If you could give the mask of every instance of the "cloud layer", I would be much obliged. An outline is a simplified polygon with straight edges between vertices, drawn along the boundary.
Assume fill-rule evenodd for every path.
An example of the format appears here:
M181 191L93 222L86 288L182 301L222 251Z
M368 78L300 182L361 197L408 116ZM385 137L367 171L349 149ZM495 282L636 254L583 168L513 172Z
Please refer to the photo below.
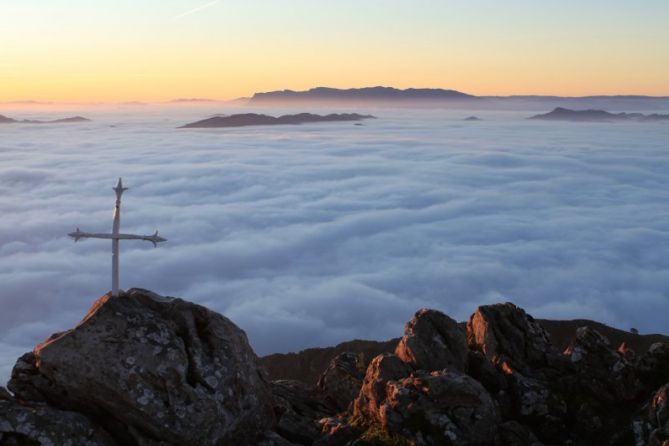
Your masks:
M137 286L195 301L225 314L246 330L258 354L331 344L354 338L385 339L399 335L415 309L426 306L440 309L459 319L466 319L478 304L511 300L539 318L593 318L626 329L634 326L643 332L666 331L666 316L669 312L669 145L669 126L660 124L569 124L529 122L514 114L483 115L485 122L463 123L463 114L451 111L374 110L379 119L358 127L347 123L212 130L178 130L174 127L221 110L169 107L85 112L94 122L74 125L3 126L0 142L0 383L6 379L17 356L53 332L69 328L83 316L93 300L110 289L110 242L91 240L75 244L65 236L77 226L86 232L110 230L114 183L119 175L130 189L124 196L122 229L127 232L152 233L156 228L170 241L155 250L148 242L122 242L121 281L124 288ZM19 118L37 118L24 112Z

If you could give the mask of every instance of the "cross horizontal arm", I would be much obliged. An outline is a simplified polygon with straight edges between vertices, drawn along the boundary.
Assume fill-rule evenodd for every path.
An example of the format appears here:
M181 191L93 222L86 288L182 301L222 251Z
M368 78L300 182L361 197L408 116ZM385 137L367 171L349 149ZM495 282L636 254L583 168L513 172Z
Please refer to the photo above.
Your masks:
M151 242L157 247L157 243L168 241L166 239L159 236L157 231L152 235L117 234L109 233L89 233L80 231L79 228L74 232L67 234L77 241L88 238L119 240L143 240Z

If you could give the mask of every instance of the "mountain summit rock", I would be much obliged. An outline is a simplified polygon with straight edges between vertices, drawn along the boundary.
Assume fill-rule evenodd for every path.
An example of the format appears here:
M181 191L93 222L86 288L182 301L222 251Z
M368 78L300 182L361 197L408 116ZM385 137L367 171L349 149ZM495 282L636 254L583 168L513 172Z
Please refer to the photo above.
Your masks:
M557 347L543 323L511 303L480 306L464 325L435 309L422 309L407 323L403 337L391 343L394 348L369 360L362 352L338 352L323 368L319 378L310 383L286 378L271 382L242 330L224 316L179 298L164 297L143 289L132 289L115 297L106 295L96 301L82 321L73 329L55 334L17 360L7 390L0 387L0 446L19 445L149 446L347 446L404 445L425 446L624 445L665 446L669 440L669 342L657 342L635 353L630 345L642 346L640 334L631 334L618 348L603 334L619 335L601 324L591 323L571 329L570 334L552 327L567 348Z

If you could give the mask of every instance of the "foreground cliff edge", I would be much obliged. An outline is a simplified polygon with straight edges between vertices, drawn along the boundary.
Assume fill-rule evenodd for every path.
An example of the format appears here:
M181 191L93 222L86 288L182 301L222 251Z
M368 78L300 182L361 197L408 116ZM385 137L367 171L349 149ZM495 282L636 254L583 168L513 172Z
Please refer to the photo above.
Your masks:
M665 446L669 444L669 343L655 343L644 353L613 345L593 327L578 327L565 351L560 353L541 324L512 303L480 306L464 327L440 311L422 309L413 316L392 353L383 353L368 361L349 351L337 355L312 386L296 380L271 381L249 344L245 333L224 316L182 299L163 297L145 290L132 289L118 297L102 296L76 328L53 335L17 360L7 390L0 388L0 445L264 445L342 445L636 445Z

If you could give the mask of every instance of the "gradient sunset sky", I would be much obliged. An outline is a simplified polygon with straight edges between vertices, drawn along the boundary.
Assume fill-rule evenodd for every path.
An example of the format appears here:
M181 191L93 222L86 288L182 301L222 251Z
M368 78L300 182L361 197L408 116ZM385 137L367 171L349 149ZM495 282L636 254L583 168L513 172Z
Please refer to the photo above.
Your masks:
M256 92L288 88L299 90L317 86L350 87L381 85L400 87L443 87L483 95L536 94L573 95L610 94L669 95L669 0L187 0L0 0L0 101L34 100L51 101L159 101L180 97L235 98Z

